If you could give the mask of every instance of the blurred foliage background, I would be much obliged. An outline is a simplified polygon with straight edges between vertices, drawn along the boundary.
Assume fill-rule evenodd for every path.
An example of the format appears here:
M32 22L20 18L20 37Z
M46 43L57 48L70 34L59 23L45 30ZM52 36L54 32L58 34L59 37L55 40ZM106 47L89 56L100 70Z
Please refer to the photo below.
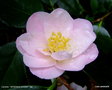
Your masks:
M50 80L43 80L36 77L30 73L28 67L26 67L23 63L22 59L22 55L17 51L15 43L16 38L23 33L26 32L25 27L26 22L29 16L38 11L45 11L50 13L53 9L60 8L67 10L74 19L77 18L83 18L87 19L92 22L94 30L97 36L97 38L95 42L99 50L99 55L96 61L93 62L85 67L84 70L77 72L65 72L63 76L64 77L65 77L68 82L68 83L73 82L74 82L82 86L86 85L88 88L88 90L103 90L103 88L95 88L95 86L109 86L109 88L112 88L112 37L111 39L112 33L112 0L0 0L0 82L1 90L15 90L15 88L7 87L2 87L5 86L30 86L26 88L28 89L26 90L46 90L48 87L53 85ZM48 89L51 90L53 89Z

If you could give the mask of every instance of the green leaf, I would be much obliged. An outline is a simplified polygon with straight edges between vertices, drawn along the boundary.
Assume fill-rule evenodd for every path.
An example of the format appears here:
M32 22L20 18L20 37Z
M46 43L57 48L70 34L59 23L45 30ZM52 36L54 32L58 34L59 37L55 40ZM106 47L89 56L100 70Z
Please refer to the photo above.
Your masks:
M92 9L94 13L97 13L96 9L98 8L98 1L96 0L91 0L90 4Z
M82 14L84 10L82 6L79 1L80 0L59 0L58 2L58 6L67 10L71 15L78 16Z
M109 34L107 30L103 27L100 26L100 27L96 25L93 26L95 32L97 36L95 43L96 43L99 49L105 53L109 53L112 52L112 39Z
M1 47L0 48L0 85L2 80L2 79L11 62L12 62L13 57L15 54L17 50L14 42L12 43L10 43L5 45Z
M55 6L53 5L59 0L43 0L41 1L48 5L49 5L53 6L51 5Z
M111 10L112 8L112 0L91 0L90 2L91 8L93 12L93 14L99 14L107 12Z
M93 25L94 31L97 35L100 34L103 36L105 36L110 37L110 36L107 30L103 27L102 26L100 27L97 25Z
M1 12L0 16L0 20L3 21L1 22L6 24L6 25L15 27L20 28L24 28L27 20L29 16L33 13L38 11L42 11L43 9L43 7L40 0L2 0L0 3L0 14Z
M5 74L3 76L2 74L1 80L1 84L2 86L7 85L9 86L14 85L21 85L21 84L25 79L26 78L25 67L23 63L22 56L16 49L15 44L16 43L12 43L8 44L0 48L0 62L1 62L0 64L2 63L2 66L1 64L0 67L2 71L0 72Z
M20 83L24 80L25 76L25 69L24 65L22 61L22 57L19 52L16 52L12 62L8 68L8 69L5 74L2 80L2 85L20 85Z

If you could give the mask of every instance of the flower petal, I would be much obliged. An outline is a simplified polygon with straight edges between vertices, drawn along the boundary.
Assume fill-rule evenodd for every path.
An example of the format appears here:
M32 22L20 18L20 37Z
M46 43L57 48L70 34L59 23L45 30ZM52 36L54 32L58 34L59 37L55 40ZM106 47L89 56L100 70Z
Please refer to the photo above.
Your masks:
M72 54L71 54L66 51L58 51L60 52L56 52L52 53L51 57L52 57L56 60L60 60L58 61L62 60L71 59L72 58Z
M73 82L69 85L75 90L87 90L87 86L82 87L79 85Z
M98 55L98 51L96 45L95 44L91 44L89 48L83 53L81 55L74 58L73 59L64 61L57 64L57 68L64 70L73 71L78 71L83 69L85 65L95 60Z
M47 51L44 51L45 47L44 49L42 48L38 48L38 51L43 54L49 56L51 55L51 53Z
M43 12L37 12L35 13L31 16L30 17L27 22L26 28L28 33L29 33L36 39L35 43L36 41L38 43L38 47L42 49L48 48L46 47L47 45L47 40L45 36L44 27L44 22L46 22L46 17L49 16L49 13Z
M40 78L45 79L52 79L57 77L63 74L65 72L62 70L58 69L55 67L50 67L46 68L38 68L40 69L36 68L38 69L34 68L30 68L30 70L32 73Z
M39 52L38 51L36 57L25 54L24 53L23 60L26 66L30 67L35 68L47 67L52 66L56 64L56 61L51 58L51 57L43 55Z
M74 28L84 30L89 30L93 31L93 27L90 21L89 21L85 19L77 18L78 19L74 19Z
M73 52L73 57L75 57L79 55L87 49L93 42L96 38L96 36L94 32L93 33L93 28L91 23L88 21L84 19L75 19L74 22L74 28L71 34L71 41L70 39L69 43L71 46L71 52Z
M64 85L60 85L62 86L58 86L56 90L68 90L68 88Z
M73 27L73 20L67 11L63 10L65 9L57 8L59 9L56 9L52 12L51 13L48 17L47 15L46 22L44 24L44 28L46 36L48 39L50 37L52 32L56 32L54 33L59 32L61 32L63 36L64 36L68 37L70 32Z
M47 45L46 42L45 43L42 39L40 40L39 38L35 38L32 34L31 36L31 33L27 33L23 34L17 38L16 43L16 45L19 51L23 54L27 52L29 54L35 56L36 54L36 52L40 47L44 49L44 47L45 49Z
M33 33L33 34L41 36L40 34L44 34L44 22L46 21L46 17L49 16L49 13L43 12L37 12L32 15L30 17L27 22L26 26L27 32Z

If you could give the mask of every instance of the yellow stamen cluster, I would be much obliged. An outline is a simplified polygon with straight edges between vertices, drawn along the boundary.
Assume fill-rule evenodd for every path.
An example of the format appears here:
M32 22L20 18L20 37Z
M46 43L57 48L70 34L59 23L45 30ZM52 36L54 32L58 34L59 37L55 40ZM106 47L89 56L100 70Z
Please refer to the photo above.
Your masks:
M58 32L56 33L52 32L52 34L50 38L48 38L48 48L44 49L44 51L48 51L52 53L55 52L66 50L69 49L67 48L71 46L68 44L68 43L70 39L68 38L64 38L66 37L62 36L62 33Z

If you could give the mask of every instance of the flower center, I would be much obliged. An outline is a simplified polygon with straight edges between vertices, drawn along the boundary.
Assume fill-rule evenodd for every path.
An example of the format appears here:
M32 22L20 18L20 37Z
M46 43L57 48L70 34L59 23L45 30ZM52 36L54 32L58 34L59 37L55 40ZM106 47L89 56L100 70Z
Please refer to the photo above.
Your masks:
M63 36L62 37L62 33L61 32L57 32L57 33L52 32L51 37L48 38L48 48L44 49L44 51L48 51L52 53L54 52L63 51L67 50L70 46L68 43L70 39Z

